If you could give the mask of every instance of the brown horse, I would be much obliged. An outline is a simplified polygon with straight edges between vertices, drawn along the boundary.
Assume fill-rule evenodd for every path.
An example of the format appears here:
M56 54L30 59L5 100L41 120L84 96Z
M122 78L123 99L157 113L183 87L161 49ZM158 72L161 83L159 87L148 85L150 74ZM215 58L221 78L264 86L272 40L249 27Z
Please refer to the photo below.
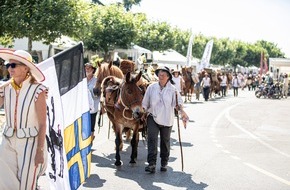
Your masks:
M120 61L120 65L119 67L122 71L123 75L125 75L129 72L134 73L135 65L135 63L133 61L125 59L123 59ZM141 77L137 83L137 84L144 92L145 94L146 89L149 84L149 82L142 77Z
M133 61L126 59L121 59L119 68L121 69L123 74L125 75L129 72L134 73L136 65ZM144 78L143 77L143 73L142 76L137 83L137 84L142 90L144 94L142 95L144 95L147 88L150 83ZM133 130L127 130L126 133L126 141L129 141L131 136L131 131Z
M214 98L217 95L221 96L221 87L220 85L221 81L221 77L220 79L221 74L213 70L210 75L211 79L210 94L211 99L214 94Z
M118 79L118 78L113 76L109 76L104 79L102 83L102 87L104 102L104 106L107 113L109 119L113 124L113 128L116 136L115 141L116 148L116 152L115 159L116 157L115 165L120 167L121 163L120 151L121 151L123 147L122 134L125 128L129 128L133 130L133 136L131 140L132 151L130 163L132 164L136 163L138 143L139 141L139 134L141 123L141 118L144 113L142 106L143 93L141 89L136 85L142 75L141 71L135 78L129 71L123 80Z
M123 79L124 77L124 76L121 69L120 71L120 68L114 65L113 64L112 62L108 63L103 63L97 62L98 67L96 72L95 74L97 78L97 81L94 90L95 95L100 96L101 94L101 86L103 79L107 77L108 76L114 76L120 79Z
M227 81L227 90L228 90L232 88L232 81L233 77L231 73L226 73Z
M182 76L184 81L184 85L183 92L184 92L185 102L189 101L190 102L191 102L191 98L193 93L194 93L194 85L195 83L192 78L192 73L193 71L191 67L182 67Z

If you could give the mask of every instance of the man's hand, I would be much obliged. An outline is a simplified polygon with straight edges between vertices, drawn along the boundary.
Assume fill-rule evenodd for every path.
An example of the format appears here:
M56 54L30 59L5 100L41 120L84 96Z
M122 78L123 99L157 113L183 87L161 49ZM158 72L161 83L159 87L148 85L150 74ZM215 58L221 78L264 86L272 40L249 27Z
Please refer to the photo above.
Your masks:
M187 123L189 120L189 118L187 114L183 111L181 112L181 116L183 123L185 129L187 127Z
M144 112L141 118L141 121L144 122L146 121L147 117L147 112Z

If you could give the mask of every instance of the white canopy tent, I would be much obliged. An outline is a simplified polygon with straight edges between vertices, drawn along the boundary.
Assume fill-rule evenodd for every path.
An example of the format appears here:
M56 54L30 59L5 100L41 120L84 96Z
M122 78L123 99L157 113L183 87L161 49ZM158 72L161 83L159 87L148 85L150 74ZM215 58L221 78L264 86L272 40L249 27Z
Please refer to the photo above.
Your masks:
M162 52L157 51L153 51L153 62L159 65L163 65L168 67L172 69L173 68L174 70L177 66L177 70L179 67L186 66L187 62L187 58L181 54L174 50L170 49ZM196 59L192 59L191 66L196 66L198 62L198 60Z
M149 50L144 48L137 45L133 45L131 48L127 49L114 49L114 52L118 52L120 54L127 54L125 55L129 58L133 58L131 59L136 63L137 60L143 53L148 55L146 55L146 59L152 59L152 51Z
M274 78L278 78L278 77L281 73L285 73L290 74L290 59L284 58L269 58L269 69L271 73L273 73Z

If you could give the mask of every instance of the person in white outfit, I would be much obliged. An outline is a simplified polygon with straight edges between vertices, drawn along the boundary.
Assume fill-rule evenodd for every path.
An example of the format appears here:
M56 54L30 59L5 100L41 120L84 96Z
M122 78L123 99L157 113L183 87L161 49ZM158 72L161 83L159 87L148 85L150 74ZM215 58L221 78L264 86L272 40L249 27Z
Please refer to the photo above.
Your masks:
M180 94L182 94L183 90L184 81L182 77L181 78L181 74L180 71L176 70L173 70L172 73L173 76L172 79L173 80L175 84L174 85Z
M46 137L46 117L47 111L46 102L46 98L48 91L46 87L40 83L45 79L43 73L33 64L32 57L28 52L21 50L0 49L0 57L6 61L6 66L11 77L9 81L0 87L0 106L4 105L6 121L3 132L3 138L0 147L0 189L18 190L35 189L37 188L37 180L45 171L47 163L47 147L45 139Z
M235 74L232 80L233 91L234 93L234 97L237 97L238 95L238 88L240 87L240 83L239 79L236 74Z
M205 101L208 101L210 92L210 87L211 83L210 76L209 78L208 73L205 73L205 75L202 80L202 84L203 88L204 96Z
M174 109L180 109L181 117L184 123L184 127L186 127L186 122L188 121L188 117L183 108L183 101L180 94L177 91L172 80L172 75L168 67L159 67L155 72L159 79L160 80L149 85L145 93L142 103L143 108L148 115L147 120L147 132L148 136L147 139L148 151L147 158L148 166L144 167L146 172L155 173L156 168L158 145L160 146L160 151L161 165L160 169L162 172L166 172L170 154L170 143L171 131L174 121ZM160 138L157 137L160 133ZM158 143L158 138L161 141Z
M94 140L95 136L94 134L95 130L96 117L98 112L100 100L100 96L95 96L93 92L93 90L96 84L97 80L97 79L94 74L95 74L97 68L91 63L86 63L85 65L85 69L87 78L87 82L89 93L89 97L90 107L91 125L91 135L92 141ZM92 101L90 101L90 100L94 100Z
M221 80L222 80L220 84L221 85L222 93L222 97L225 97L226 96L227 84L227 76L223 73L221 77L220 75Z

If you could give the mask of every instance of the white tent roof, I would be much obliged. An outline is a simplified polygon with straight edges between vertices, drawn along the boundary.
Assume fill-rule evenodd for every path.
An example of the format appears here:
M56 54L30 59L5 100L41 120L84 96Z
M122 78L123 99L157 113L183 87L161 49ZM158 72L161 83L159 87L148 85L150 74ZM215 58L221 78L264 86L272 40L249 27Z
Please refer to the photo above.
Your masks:
M154 62L158 64L158 63L167 64L181 65L185 65L186 63L186 57L179 53L174 50L170 49L169 50L161 52L157 51L153 51L153 58Z
M290 59L284 58L269 58L269 62L270 66L278 67L281 66L290 67Z
M144 48L137 45L133 45L130 49L114 49L114 52L121 52L129 54L132 53L136 53L140 54L145 53L153 53L149 50Z
M170 65L171 64L176 65L185 66L187 62L187 58L181 54L174 50L170 49L162 52L157 51L153 51L153 59L154 63L161 64L166 64ZM193 59L191 65L196 65L198 61L196 60L198 59Z

